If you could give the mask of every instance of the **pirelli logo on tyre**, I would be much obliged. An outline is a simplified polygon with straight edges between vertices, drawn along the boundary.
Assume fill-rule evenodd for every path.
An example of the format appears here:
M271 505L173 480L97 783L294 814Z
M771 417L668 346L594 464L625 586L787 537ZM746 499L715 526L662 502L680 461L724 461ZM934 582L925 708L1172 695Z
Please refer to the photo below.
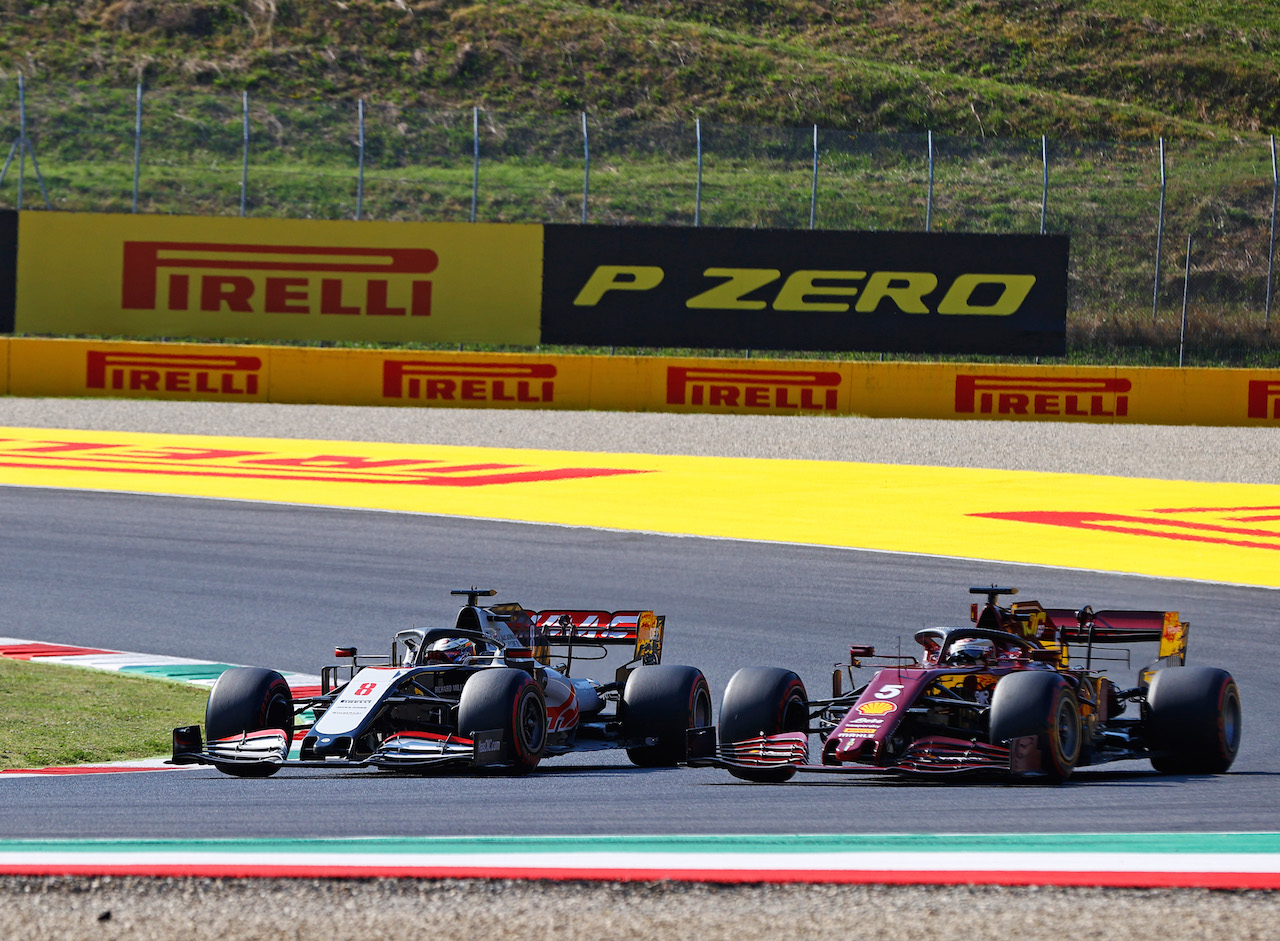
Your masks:
M239 399L256 398L266 389L262 380L263 360L256 355L195 354L136 352L124 350L91 350L86 353L85 389L147 398L166 395L188 398L194 395L216 398Z
M842 374L833 370L792 370L761 368L720 368L697 366L668 366L666 370L666 404L670 406L687 406L709 410L756 410L792 413L803 411L837 413L839 406L839 394L842 383Z
M205 242L125 241L123 251L121 306L126 310L157 310L360 317L428 317L432 311L432 283L428 276L438 267L438 255L429 248L376 248Z
M1095 378L1046 376L959 374L955 380L954 410L957 415L1008 418L1015 417L1096 420L1100 418L1122 418L1127 416L1132 383L1128 378L1114 377Z
M1248 384L1247 405L1247 416L1251 419L1256 419L1280 421L1280 378L1273 380L1250 380Z
M430 405L490 405L502 407L547 406L555 403L557 367L549 363L508 363L389 359L383 363L383 398L405 405L404 400Z

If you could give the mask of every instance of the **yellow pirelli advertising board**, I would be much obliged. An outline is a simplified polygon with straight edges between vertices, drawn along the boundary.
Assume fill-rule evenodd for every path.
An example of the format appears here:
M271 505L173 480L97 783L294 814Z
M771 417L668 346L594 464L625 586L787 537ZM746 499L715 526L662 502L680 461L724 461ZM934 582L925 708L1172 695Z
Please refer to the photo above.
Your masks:
M591 409L592 357L401 351L329 350L276 348L272 352L272 401L295 403L330 403L338 394L343 404L454 408Z
M59 339L12 338L11 349L10 391L12 395L61 397L66 396L221 401L270 401L268 377L271 347L118 342Z
M1280 424L1280 371L1231 369L895 363L853 363L850 414L878 417L932 418L1103 423L1215 425L1236 426Z
M540 331L542 228L536 225L367 222L30 212L20 214L16 332L147 337L171 336L281 340L538 344Z
M576 409L770 415L818 415L932 419L1280 426L1280 370L988 365L566 355L437 351L344 349L258 345L152 343L15 337L0 340L0 389L19 396L76 396L455 408Z
M1153 419L1133 417L1132 379L1111 367L1077 367L962 364L852 363L852 413L872 417L935 418L1085 422L1149 422Z
M642 363L643 386L641 390L645 410L739 414L826 414L830 415L849 414L851 407L851 387L849 364L832 362L742 359L649 358Z

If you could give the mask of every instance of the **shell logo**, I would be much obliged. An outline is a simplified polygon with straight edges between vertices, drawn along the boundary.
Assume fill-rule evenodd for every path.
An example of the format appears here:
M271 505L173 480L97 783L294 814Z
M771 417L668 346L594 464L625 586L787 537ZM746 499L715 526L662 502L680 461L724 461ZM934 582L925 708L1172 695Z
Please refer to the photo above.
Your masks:
M856 709L860 714L876 716L884 715L895 710L894 703L887 701L873 701L859 704Z

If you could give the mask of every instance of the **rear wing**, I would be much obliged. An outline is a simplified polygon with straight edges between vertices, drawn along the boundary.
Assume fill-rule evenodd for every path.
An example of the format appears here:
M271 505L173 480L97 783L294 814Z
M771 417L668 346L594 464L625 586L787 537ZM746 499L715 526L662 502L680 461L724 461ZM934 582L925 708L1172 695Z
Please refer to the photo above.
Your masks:
M545 610L532 613L534 636L556 646L571 646L575 644L614 646L632 645L634 659L655 663L660 663L665 617L650 611Z
M1159 658L1172 658L1185 662L1189 624L1180 620L1178 612L1110 610L1094 612L1085 609L1079 614L1069 609L1046 609L1048 615L1059 627L1061 641L1071 644L1126 644L1156 642L1160 643Z
M1087 607L1077 612L1067 609L1046 609L1048 616L1059 627L1059 637L1063 645L1085 645L1090 652L1096 644L1126 645L1140 643L1159 643L1159 648L1156 660L1139 671L1141 685L1147 685L1154 669L1185 665L1188 643L1189 623L1181 621L1178 612L1113 610L1093 611Z

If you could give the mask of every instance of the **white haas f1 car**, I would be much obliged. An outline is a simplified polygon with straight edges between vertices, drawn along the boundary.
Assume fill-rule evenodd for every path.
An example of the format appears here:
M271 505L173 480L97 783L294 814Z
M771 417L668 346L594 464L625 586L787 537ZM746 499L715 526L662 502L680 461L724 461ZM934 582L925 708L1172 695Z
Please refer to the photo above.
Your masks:
M719 748L705 733L690 736L697 749L694 763L726 766L735 777L758 782L783 782L799 771L932 775L971 772L1062 781L1077 767L1127 759L1145 759L1164 773L1220 773L1231 767L1241 740L1241 700L1233 677L1223 669L1185 666L1189 626L1175 612L1044 608L1036 601L1000 606L998 596L1016 594L1016 588L970 588L970 592L988 596L985 605L972 604L969 626L927 628L914 634L923 651L919 656L876 656L874 647L851 646L849 663L835 668L832 698L810 702L800 677L785 669L758 667L737 671L725 689L718 729ZM1098 668L1107 661L1129 663L1129 652L1118 645L1158 643L1157 660L1138 671L1136 684L1124 689ZM868 683L853 682L853 671L872 657L882 662ZM809 736L819 742L820 762L809 764ZM842 692L845 675L854 688Z
M625 748L632 763L642 766L672 766L686 760L689 729L712 729L712 705L707 683L698 668L660 664L665 618L650 611L528 610L515 603L479 605L494 590L454 590L467 598L453 627L397 632L389 656L358 656L355 647L337 647L334 655L350 663L323 668L319 695L295 700L281 673L252 667L234 667L220 676L211 691L205 717L205 742L197 725L173 730L173 764L209 764L230 775L264 778L284 768L368 767L411 772L457 767L529 772L544 758L585 750ZM606 682L570 675L575 665L606 658L610 647L631 655Z

